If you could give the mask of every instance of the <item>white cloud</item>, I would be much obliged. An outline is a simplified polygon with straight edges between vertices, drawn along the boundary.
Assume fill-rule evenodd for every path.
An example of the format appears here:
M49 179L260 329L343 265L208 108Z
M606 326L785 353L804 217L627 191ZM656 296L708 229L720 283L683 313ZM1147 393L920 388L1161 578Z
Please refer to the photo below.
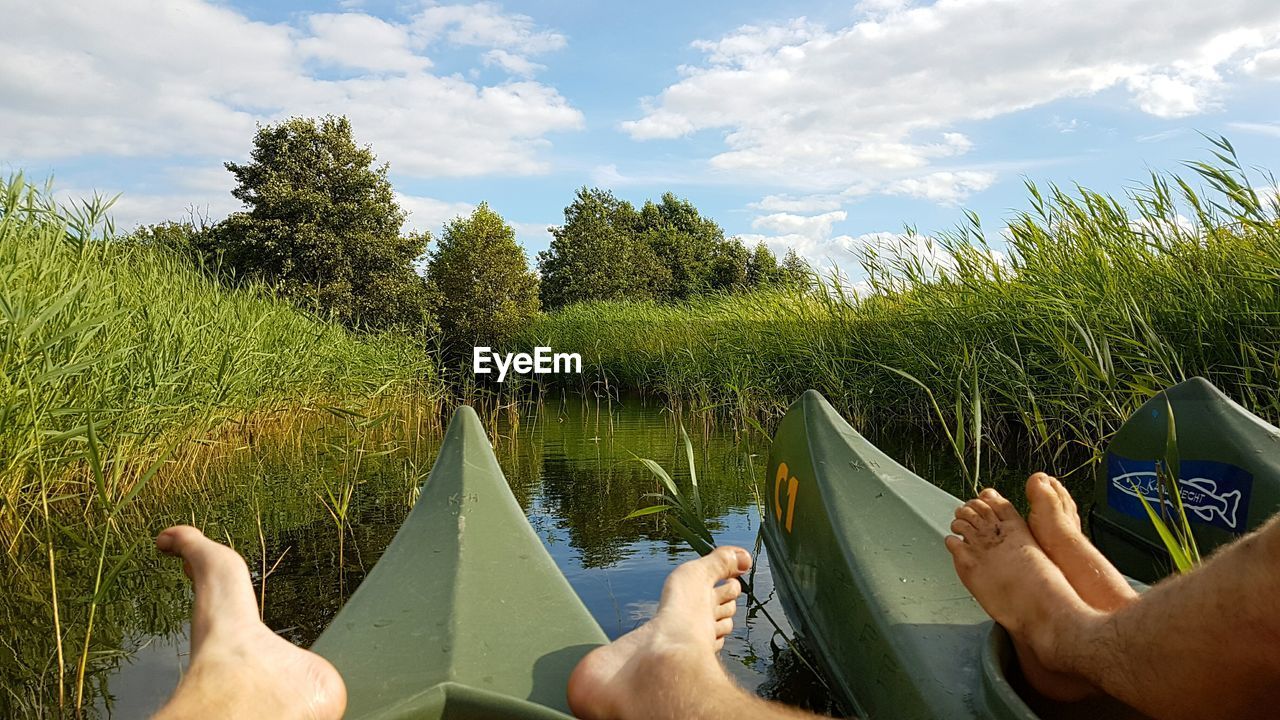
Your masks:
M1213 97L1218 85L1218 78L1195 78L1174 74L1155 73L1129 78L1126 82L1140 108L1145 112L1161 118L1179 118L1200 113L1218 107Z
M546 171L546 134L583 127L583 115L551 86L528 80L481 86L456 75L433 75L423 49L431 42L463 43L512 52L544 51L564 46L564 36L537 28L525 15L503 15L497 5L428 7L402 25L355 13L306 16L295 26L254 22L228 7L206 0L35 4L0 0L0 49L7 59L0 66L0 156L17 163L92 154L129 156L237 158L244 155L257 122L271 122L290 115L344 114L351 118L359 141L367 143L400 174L421 177L534 174ZM322 70L332 65L345 70L336 76Z
M844 210L839 210L816 215L807 216L783 212L757 217L752 223L752 227L787 235L800 235L808 237L825 238L829 236L835 223L844 221L848 215Z
M843 271L846 267L856 266L856 240L848 235L833 236L835 224L844 221L848 216L842 209L813 215L785 212L777 212L755 218L752 223L752 228L766 232L743 234L738 237L749 247L763 241L780 259L789 250L793 250L819 272Z
M908 196L925 199L944 205L957 205L973 193L981 191L991 186L995 181L996 177L995 173L983 171L938 171L920 177L899 179L886 184L882 190L884 194Z
M1280 137L1280 123L1242 122L1229 122L1228 127L1236 130L1275 137Z
M1243 69L1250 74L1267 79L1275 79L1280 78L1280 48L1274 48L1257 53L1243 64Z
M373 71L389 71L407 73L425 70L431 66L431 61L411 48L411 38L406 29L372 16L359 13L319 14L308 16L305 21L311 36L298 39L297 48L304 56L326 63L349 69Z
M546 67L532 62L526 58L500 49L494 49L485 53L484 61L487 66L495 66L500 67L513 74L525 77L530 77Z
M799 197L787 195L769 195L754 203L750 203L748 207L768 212L793 212L797 213L829 211L839 209L842 203L838 197L827 195L814 195Z
M703 65L682 68L682 78L645 102L643 115L621 126L636 140L679 137L706 130L723 131L725 149L710 159L712 167L817 191L868 181L875 183L897 179L906 170L922 170L938 158L962 156L972 144L954 129L961 123L983 120L1068 98L1094 95L1106 90L1127 94L1137 109L1159 117L1181 117L1212 110L1232 77L1244 72L1269 73L1280 38L1280 5L1270 0L1224 0L1208 4L1190 0L1083 1L1051 4L1010 0L939 0L931 5L911 8L892 0L873 0L860 6L862 18L847 27L830 29L801 19L779 25L743 27L719 39L693 44L706 55Z
M425 7L412 22L413 33L428 43L442 37L453 44L482 47L500 47L523 53L540 53L561 49L566 45L567 37L557 32L539 28L530 16L505 13L497 3L482 2L470 5L458 4Z
M429 197L403 194L396 192L395 201L408 213L404 226L406 230L427 231L438 237L443 225L456 217L469 215L477 208L475 204L458 201L445 201Z

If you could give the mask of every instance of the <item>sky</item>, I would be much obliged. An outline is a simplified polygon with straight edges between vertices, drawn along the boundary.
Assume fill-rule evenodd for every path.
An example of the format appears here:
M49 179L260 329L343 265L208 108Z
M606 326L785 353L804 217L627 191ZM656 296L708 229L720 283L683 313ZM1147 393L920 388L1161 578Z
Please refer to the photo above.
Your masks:
M575 0L458 3L367 0L324 2L217 0L0 0L0 172L22 171L36 180L52 176L62 197L120 193L114 212L118 228L199 214L215 220L239 209L224 161L245 161L256 126L292 116L347 115L359 140L390 165L390 177L413 228L438 232L442 223L485 200L508 220L530 256L545 248L576 188L597 185L637 204L671 190L750 245L763 241L780 254L792 247L817 266L835 264L856 274L857 250L911 226L926 234L946 232L974 210L994 237L1016 211L1028 208L1024 182L1074 184L1120 194L1156 170L1188 173L1183 162L1210 159L1206 135L1229 137L1248 166L1280 171L1280 1L1262 0L966 0L767 3L758 0L630 3Z

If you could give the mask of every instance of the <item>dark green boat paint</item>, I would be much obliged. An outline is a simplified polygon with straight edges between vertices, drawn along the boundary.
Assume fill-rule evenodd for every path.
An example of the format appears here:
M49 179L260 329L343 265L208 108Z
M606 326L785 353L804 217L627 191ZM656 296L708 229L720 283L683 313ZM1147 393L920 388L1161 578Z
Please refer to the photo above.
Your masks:
M809 391L793 404L779 427L771 449L766 484L764 535L774 580L789 618L844 702L862 718L962 720L966 718L1021 719L1088 716L1092 718L1133 717L1132 712L1109 701L1070 705L1053 703L1017 687L1016 662L1007 636L995 625L959 581L943 542L959 500L898 464L854 431L816 391Z
M1280 510L1280 431L1240 406L1203 378L1195 377L1172 387L1149 400L1124 424L1111 441L1096 478L1090 526L1093 541L1123 573L1150 583L1171 571L1169 558L1151 523L1134 496L1121 490L1129 486L1124 477L1132 472L1137 479L1153 478L1154 461L1164 459L1169 408L1173 408L1181 467L1180 482L1184 505L1200 507L1200 513L1188 509L1188 517L1202 555L1254 528Z
M566 690L568 677L581 657L608 640L552 560L513 497L478 418L470 407L460 407L453 417L436 460L416 504L388 549L312 648L332 662L346 680L349 718L486 718L547 719L567 717Z

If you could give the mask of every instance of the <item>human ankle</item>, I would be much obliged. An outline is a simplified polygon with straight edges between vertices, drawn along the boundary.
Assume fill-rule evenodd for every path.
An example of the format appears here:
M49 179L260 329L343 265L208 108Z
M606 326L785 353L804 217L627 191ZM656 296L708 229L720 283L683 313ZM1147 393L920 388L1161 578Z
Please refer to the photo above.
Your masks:
M1052 608L1035 622L1027 627L1026 640L1043 666L1052 672L1080 675L1082 671L1080 659L1085 655L1076 649L1090 642L1086 638L1096 637L1109 616L1082 604L1078 606L1073 604L1064 607Z

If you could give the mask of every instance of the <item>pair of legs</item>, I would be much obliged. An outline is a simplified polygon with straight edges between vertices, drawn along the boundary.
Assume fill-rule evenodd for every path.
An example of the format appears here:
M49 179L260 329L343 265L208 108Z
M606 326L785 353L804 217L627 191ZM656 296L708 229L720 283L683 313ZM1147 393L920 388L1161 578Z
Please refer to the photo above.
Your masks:
M1274 716L1280 706L1280 515L1233 544L1223 547L1192 573L1164 580L1139 597L1082 533L1073 500L1057 480L1041 473L1027 480L1030 515L1025 521L1006 499L990 488L958 509L947 544L960 577L985 610L1012 634L1027 679L1044 694L1067 701L1102 691L1155 718L1249 718Z
M993 489L958 509L947 544L961 579L987 611L1013 635L1026 676L1042 692L1064 700L1104 691L1156 718L1257 717L1280 708L1280 518L1217 553L1192 574L1162 582L1139 598L1082 534L1074 502L1058 481L1039 473L1028 480L1029 522ZM716 657L731 627L740 577L752 564L745 550L727 547L678 567L666 581L658 614L649 623L586 656L569 681L569 702L577 715L588 720L685 718L786 720L813 716L756 698L733 683ZM161 550L181 557L195 587L191 669L158 717L210 717L338 718L346 701L341 678L326 661L275 636L259 620L247 569L236 553L185 527L168 529L156 539Z
M1215 554L1196 572L1162 582L1141 596L1083 534L1076 505L1059 480L1039 472L1026 482L1031 510L1026 520L996 490L988 489L958 509L946 544L961 580L989 614L1012 634L1024 674L1037 690L1056 699L1070 701L1105 692L1155 718L1253 718L1274 716L1280 706L1280 517ZM593 719L682 718L733 720L744 716L776 720L812 716L763 701L735 687L712 657L712 647L681 634L700 609L674 607L675 594L666 597L655 621L586 657L570 682L570 702L580 716ZM662 692L658 704L636 702L637 698L651 698ZM666 652L682 638L681 653Z
M569 685L569 702L580 717L592 719L642 717L696 718L733 717L801 718L810 716L751 696L735 685L719 663L718 654L732 628L740 584L736 578L751 568L751 556L741 548L726 547L674 569L665 584L657 616L640 628L587 656L576 670ZM158 550L181 558L194 588L190 668L169 701L156 716L157 720L192 718L265 718L323 720L340 718L346 705L345 684L328 661L277 636L260 621L247 565L234 550L208 539L196 528L182 526L167 529L156 538Z

